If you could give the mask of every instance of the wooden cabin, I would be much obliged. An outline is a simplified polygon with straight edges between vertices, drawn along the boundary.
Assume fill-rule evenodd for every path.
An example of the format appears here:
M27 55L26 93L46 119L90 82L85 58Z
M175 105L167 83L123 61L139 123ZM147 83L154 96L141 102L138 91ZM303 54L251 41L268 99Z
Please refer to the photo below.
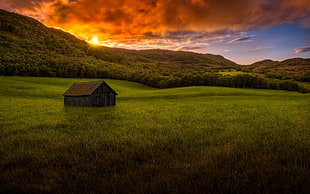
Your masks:
M75 83L63 94L64 98L64 105L71 106L96 106L100 107L105 106L112 106L116 105L116 95L118 95L106 82L102 81L97 81L99 82L89 82Z

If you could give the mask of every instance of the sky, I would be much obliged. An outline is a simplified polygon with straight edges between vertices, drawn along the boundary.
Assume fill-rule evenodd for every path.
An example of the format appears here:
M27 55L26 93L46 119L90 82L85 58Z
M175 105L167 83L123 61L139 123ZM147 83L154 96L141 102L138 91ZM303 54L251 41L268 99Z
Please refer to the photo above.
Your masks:
M0 0L0 8L9 11L18 13L32 17L50 27L60 28L75 35L79 38L99 45L132 49L166 49L180 51L188 51L221 55L239 64L250 64L264 59L281 60L298 57L310 58L310 0Z

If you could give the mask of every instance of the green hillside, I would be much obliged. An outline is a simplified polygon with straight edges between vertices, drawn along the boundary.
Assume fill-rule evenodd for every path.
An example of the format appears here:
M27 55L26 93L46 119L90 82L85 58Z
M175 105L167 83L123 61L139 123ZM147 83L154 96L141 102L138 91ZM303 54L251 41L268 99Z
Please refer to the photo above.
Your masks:
M180 51L173 51L156 49L146 50L139 50L141 51L122 49L115 49L115 52L123 54L127 56L134 57L137 61L154 62L162 66L170 69L179 70L198 71L202 72L220 69L237 68L238 66L235 62L230 61L219 55L206 54L202 54L190 52Z
M276 78L281 79L286 79L291 78L296 79L301 81L310 82L310 58L305 59L301 58L291 58L293 59L289 59L282 61L265 60L257 62L251 65L244 67L247 69L251 71L265 74L268 77Z
M116 107L64 107L62 94L75 82L92 81L88 79L18 77L0 77L0 193L255 193L307 193L309 189L309 163L310 144L309 117L310 113L309 94L302 94L295 92L200 86L168 89L156 89L132 82L113 80L105 80L118 94Z
M127 78L134 73L141 71L142 67L138 62L132 65L126 57L100 47L92 46L68 33L55 29L46 27L34 19L16 14L0 10L0 43L1 59L0 70L2 75L44 76L56 77L103 77L107 78L112 77L120 79L124 77ZM160 71L157 67L156 72Z

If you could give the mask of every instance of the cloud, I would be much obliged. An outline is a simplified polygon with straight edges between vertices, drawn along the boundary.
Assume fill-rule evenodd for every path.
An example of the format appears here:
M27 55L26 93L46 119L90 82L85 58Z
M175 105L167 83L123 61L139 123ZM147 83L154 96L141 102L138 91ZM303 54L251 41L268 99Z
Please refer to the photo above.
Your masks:
M17 11L21 10L26 11L34 11L41 7L41 4L55 1L53 0L1 0L0 5L1 8L9 9L11 11Z
M222 0L220 3L216 0L184 0L180 1L170 0L133 0L129 1L123 0L115 0L111 1L101 0L80 0L75 2L61 1L57 0L51 8L50 19L47 23L65 25L70 25L70 23L89 24L104 24L111 33L143 33L147 31L157 32L160 31L177 31L181 30L196 31L213 31L225 29L238 30L248 29L254 27L268 27L279 23L296 21L301 22L308 20L309 16L309 5L303 4L302 1L295 1L285 0L281 1L251 0L235 0L232 4L230 0Z
M159 31L177 31L185 29L189 31L213 31L225 29L240 30L256 27L268 27L280 23L297 21L301 23L309 20L310 5L308 0L276 0L272 1L266 0L236 0L232 2L231 0L199 0L183 0L179 1L171 0L115 0L111 1L101 0L1 0L1 6L15 10L36 10L40 8L42 4L54 2L49 8L49 19L45 22L49 24L68 26L73 23L84 24L96 24L100 26L104 25L112 33L138 33L150 31L154 32Z
M236 43L240 42L249 41L253 39L253 37L243 37L241 38L237 38L230 41L227 43L233 44L231 43Z
M294 52L297 53L310 52L310 45L309 47L296 48L295 47Z
M134 39L139 41L142 39L155 39L185 42L195 42L199 40L204 43L206 41L214 38L231 36L233 32L243 31L254 28L267 28L282 23L298 23L310 26L310 5L309 0L233 0L177 0L114 0L110 1L106 0L1 0L0 7L12 11L35 17L49 26L56 26L75 34L86 39L91 38L95 33L102 39L109 40ZM251 40L250 36L232 40L231 43Z
M25 15L32 17L42 22L46 21L50 18L48 13L50 9L50 7L49 6L53 4L54 0L1 0L0 3L0 8L6 10L11 11Z
M197 46L183 46L185 47L180 47L175 50L180 51L188 51L199 50L203 49L203 47Z

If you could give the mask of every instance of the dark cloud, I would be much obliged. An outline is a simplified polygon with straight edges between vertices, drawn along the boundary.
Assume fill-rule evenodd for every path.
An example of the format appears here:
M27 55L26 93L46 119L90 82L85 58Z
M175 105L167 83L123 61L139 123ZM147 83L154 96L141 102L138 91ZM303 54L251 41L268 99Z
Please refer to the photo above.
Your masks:
M301 53L306 52L310 52L310 45L309 47L305 47L299 48L294 49L295 53Z
M195 46L185 46L183 47L178 48L175 50L182 51L188 51L199 50L203 49L203 47Z
M152 32L148 31L148 32L143 33L144 37L147 38L153 38L157 39L163 37L159 34L155 34Z
M227 43L234 43L248 41L253 39L253 37L244 37L240 38L237 38L230 41Z
M60 24L68 22L67 18L72 12L73 11L72 8L69 3L63 4L65 3L61 0L57 0L52 4L53 10L52 9L53 13L54 14L50 14L50 18L48 19L55 21L55 22Z
M161 31L160 33L146 32L143 34L145 38L154 39L168 39L174 41L186 41L205 40L211 40L214 38L218 38L223 37L228 35L226 34L231 34L235 33L233 31L225 30L211 32L195 31L186 31L183 30L179 31L167 31L163 33Z

